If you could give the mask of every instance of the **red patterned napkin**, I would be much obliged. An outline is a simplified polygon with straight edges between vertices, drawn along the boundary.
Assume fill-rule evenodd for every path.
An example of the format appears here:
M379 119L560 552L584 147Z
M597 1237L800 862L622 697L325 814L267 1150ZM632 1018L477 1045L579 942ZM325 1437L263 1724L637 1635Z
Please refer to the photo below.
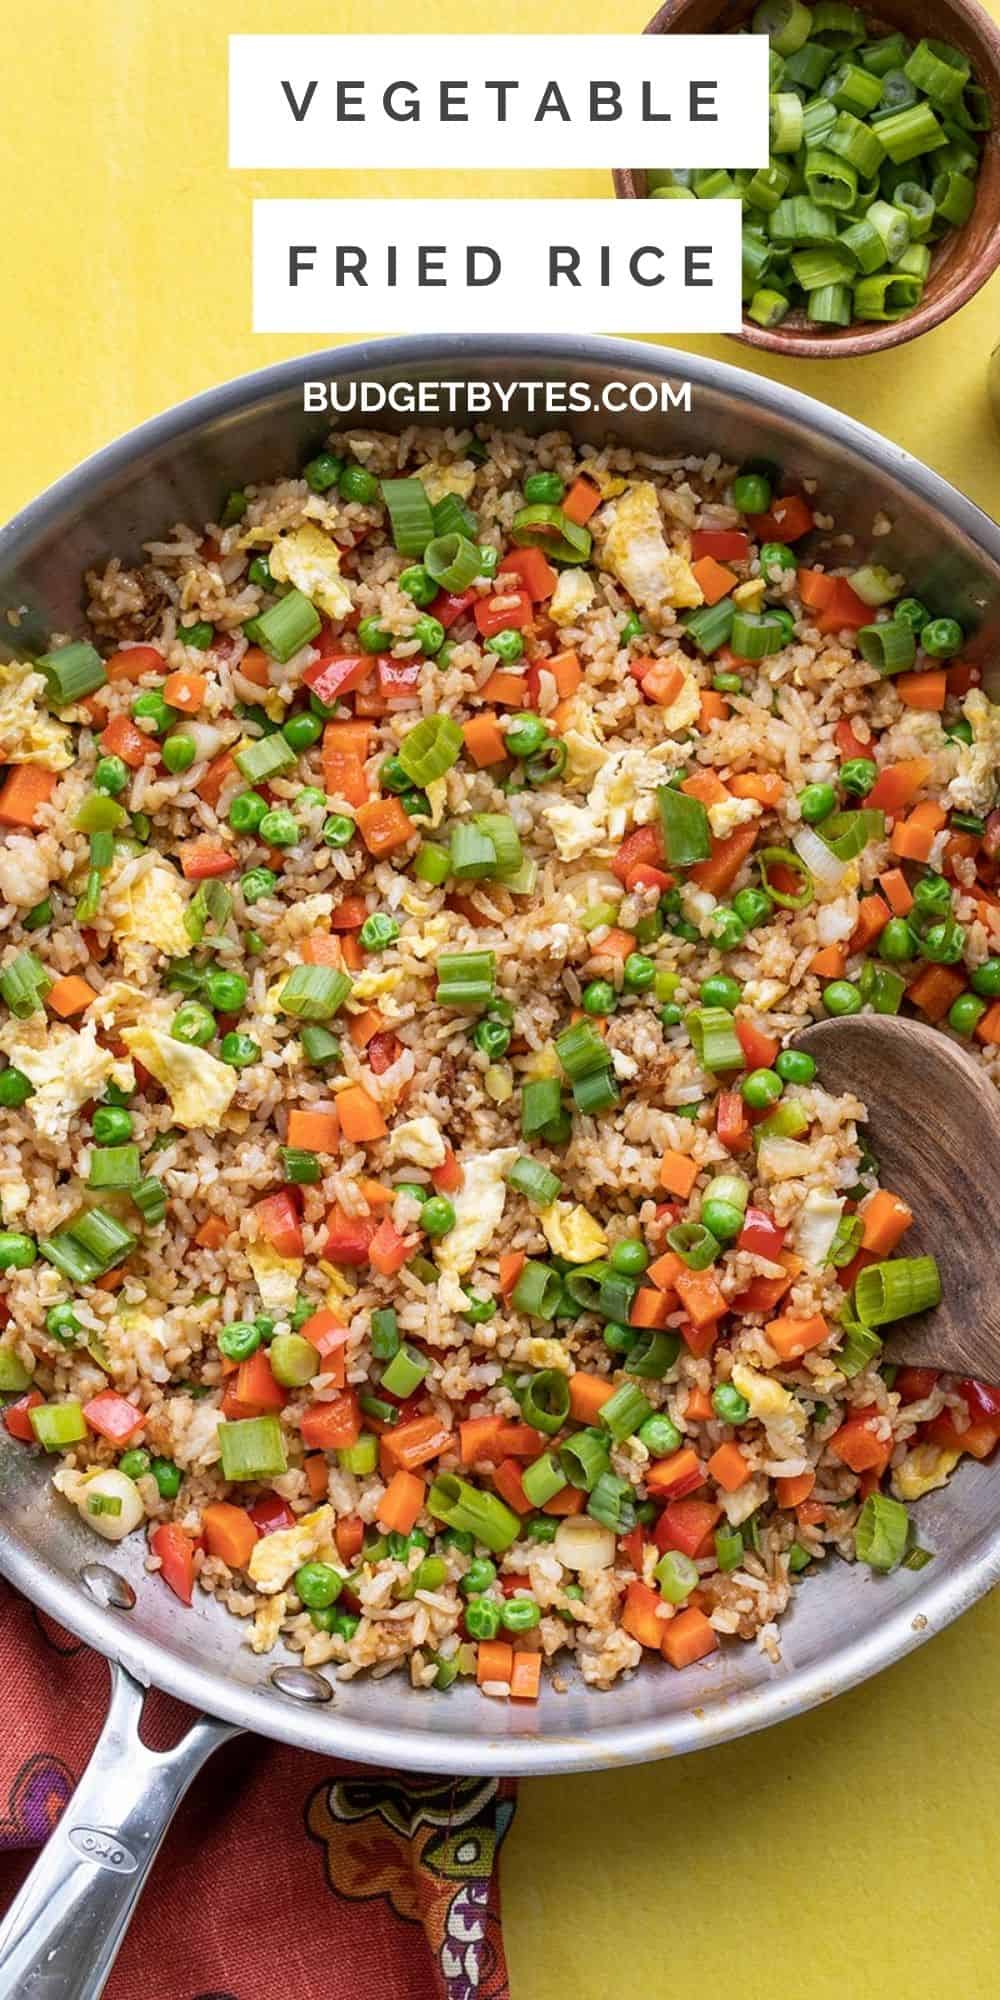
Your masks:
M514 1808L513 1788L491 1779L408 1778L332 1765L324 1757L246 1736L218 1750L180 1807L105 1992L110 2000L311 2000L510 2000L500 1921L497 1860ZM108 1672L101 1659L32 1608L0 1579L0 1673L6 1723L0 1738L0 1908L5 1908L73 1790L99 1730L107 1700ZM162 1746L177 1739L184 1711L167 1697L155 1694L147 1705L144 1738Z

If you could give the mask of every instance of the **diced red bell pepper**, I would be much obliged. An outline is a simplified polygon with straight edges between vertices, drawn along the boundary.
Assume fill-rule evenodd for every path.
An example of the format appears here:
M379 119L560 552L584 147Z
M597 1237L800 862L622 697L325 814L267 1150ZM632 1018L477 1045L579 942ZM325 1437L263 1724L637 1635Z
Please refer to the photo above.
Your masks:
M295 1526L295 1517L281 1496L272 1491L260 1496L248 1510L251 1519L257 1528L261 1537Z
M107 724L100 737L101 748L106 755L118 755L131 769L138 769L143 762L159 755L159 746L156 739L145 733L126 717L118 715Z
M315 1347L324 1364L324 1373L332 1373L335 1377L339 1367L343 1387L344 1352L349 1336L349 1329L332 1310L324 1308L311 1315L299 1328L299 1333Z
M958 1382L957 1387L967 1405L973 1422L991 1424L1000 1428L1000 1388L969 1378L964 1378Z
M656 1524L654 1538L659 1550L675 1549L693 1558L701 1552L702 1546L711 1535L724 1510L717 1503L695 1498L677 1498L668 1503Z
M786 1228L778 1226L766 1211L751 1206L746 1209L743 1227L737 1240L736 1248L777 1263L787 1232Z
M324 1253L331 1262L358 1268L368 1263L371 1245L378 1226L371 1217L347 1218L339 1208L334 1208L328 1217L328 1233Z
M998 1428L994 1422L972 1422L964 1431L959 1431L954 1424L949 1412L943 1410L938 1416L920 1428L920 1435L943 1449L969 1454L980 1460L984 1460L990 1456L998 1441Z
M358 654L343 653L322 656L305 669L302 680L322 702L330 706L341 696L361 685L374 669L380 656L366 653Z
M871 1424L880 1414L874 1405L855 1410L829 1442L829 1448L838 1459L856 1473L884 1470L892 1451L892 1441L876 1436Z
M735 1023L737 1036L749 1069L763 1068L770 1069L779 1051L780 1045L779 1040L766 1034L751 1020L740 1018Z
M30 1420L30 1411L41 1405L44 1399L37 1390L32 1389L6 1406L3 1415L3 1422L9 1434L20 1442L34 1443L34 1433Z
M754 531L760 541L775 540L791 543L805 535L813 526L813 513L806 501L798 494L780 496L773 501L768 512L754 517Z
M904 1404L923 1400L932 1393L937 1381L937 1370L904 1365L898 1369L893 1386Z
M612 871L622 883L627 885L630 873L639 864L662 868L665 857L659 828L651 824L636 828L623 840L610 865Z
M696 530L691 537L691 549L692 561L708 556L722 563L747 559L749 552L749 537L746 532L737 530Z
M303 1442L309 1449L346 1449L357 1441L361 1430L361 1417L357 1397L353 1390L346 1390L329 1401L312 1403L303 1413L301 1420L301 1434Z
M235 1381L236 1398L242 1406L260 1413L279 1410L288 1402L288 1392L274 1377L267 1349L261 1347L239 1365Z
M407 1261L413 1251L413 1240L401 1235L390 1217L386 1216L382 1220L372 1238L369 1248L369 1260L374 1270L384 1276L394 1275Z
M872 746L871 742L865 742L856 736L849 720L843 719L836 725L835 738L838 751L843 760L850 761L860 757L870 757Z
M366 1049L366 1058L373 1075L383 1075L398 1058L402 1046L393 1031L377 1031L371 1038Z
M233 872L237 865L236 856L220 845L199 840L184 844L179 850L182 871L186 880L198 882L226 876Z
M398 700L404 697L416 697L423 665L422 660L400 660L379 656L376 673L378 692L384 701Z
M366 920L368 913L367 903L364 896L346 896L341 899L331 912L330 921L331 929L338 932L360 929Z
M290 1258L302 1256L304 1248L299 1212L295 1200L288 1191L283 1190L260 1200L253 1206L260 1232L279 1256Z
M113 1390L108 1389L101 1392L84 1405L82 1413L85 1421L90 1429L117 1446L124 1446L145 1424L145 1414L126 1398Z
M721 1091L716 1104L716 1132L721 1143L731 1152L741 1152L747 1149L751 1143L749 1122L743 1100L739 1092Z
M532 621L532 601L526 590L517 592L508 592L499 597L495 595L478 599L474 614L477 628L483 638L489 638L506 629L522 629Z
M160 1572L165 1583L185 1605L190 1606L192 1602L194 1579L194 1544L176 1523L164 1523L157 1527L150 1538L151 1552L160 1560Z
M974 687L979 685L982 676L980 667L972 661L956 659L950 662L946 670L946 679L948 692L953 698L961 699Z
M471 606L476 601L477 593L473 587L460 593L451 593L440 591L428 608L429 614L438 620L444 627L447 632Z
M628 1533L618 1538L618 1551L624 1563L641 1575L643 1566L644 1532L642 1525L638 1524Z
M555 591L558 580L557 572L551 567L540 547L509 550L502 558L498 574L505 576L515 574L532 602L541 602L551 597Z

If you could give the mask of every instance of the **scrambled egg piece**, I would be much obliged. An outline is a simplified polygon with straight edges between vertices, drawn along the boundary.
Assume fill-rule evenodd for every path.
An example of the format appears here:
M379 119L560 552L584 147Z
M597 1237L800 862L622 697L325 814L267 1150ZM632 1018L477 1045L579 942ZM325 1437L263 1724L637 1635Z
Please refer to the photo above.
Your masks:
M793 1394L775 1379L761 1373L742 1362L735 1362L732 1371L732 1382L749 1404L751 1415L768 1428L774 1428L778 1435L784 1429L800 1433L806 1429L805 1413Z
M217 1129L237 1089L238 1073L204 1049L178 1042L168 1032L140 1023L123 1030L122 1037L131 1052L169 1093L176 1122L187 1129Z
M399 1160L408 1161L429 1169L441 1166L446 1158L447 1150L444 1139L435 1120L429 1116L420 1116L396 1125L390 1133L387 1158L393 1163Z
M539 1212L538 1219L551 1249L557 1255L572 1263L585 1264L603 1257L607 1250L607 1233L582 1205L572 1205L566 1201L558 1200Z
M433 460L416 469L416 475L424 486L432 506L436 505L450 493L464 500L471 494L475 481L477 468L473 462L464 460L448 465Z
M448 794L448 785L446 775L430 781L424 788L431 810L429 823L432 829L438 827L441 823L447 810Z
M747 981L744 985L743 998L747 1005L760 1012L766 1012L774 1008L787 992L787 983L775 979L763 977Z
M903 1501L916 1501L931 1491L944 1486L960 1460L961 1454L957 1451L938 1447L928 1442L919 1444L908 1450L903 1459L893 1470L891 1476L891 1488L896 1497Z
M260 1539L253 1548L248 1566L248 1575L263 1593L269 1595L283 1589L297 1569L306 1562L317 1558L332 1561L338 1566L334 1542L334 1512L329 1503L298 1519L294 1527L277 1531Z
M109 917L116 940L120 943L122 962L127 974L141 973L146 968L148 947L169 957L187 957L192 942L184 925L188 902L175 869L152 852L136 863L129 862L107 880L101 909Z
M953 807L978 814L988 813L996 803L997 773L1000 768L1000 705L991 704L981 690L973 689L966 698L964 712L973 729L973 742L969 746L958 742L958 770L947 789Z
M480 1251L488 1244L502 1218L507 1192L504 1176L508 1168L519 1155L520 1147L501 1147L487 1153L468 1157L463 1161L464 1173L462 1186L452 1198L456 1219L454 1227L440 1240L437 1250L437 1262L442 1269L460 1277L472 1268Z
M553 1042L547 1039L537 1050L530 1051L523 1061L522 1070L523 1076L528 1079L535 1079L551 1077L561 1077L563 1073L561 1064Z
M267 1598L254 1613L251 1624L250 1649L258 1655L271 1651L277 1643L282 1623L287 1611L287 1595L283 1591L274 1596Z
M701 689L688 667L684 655L671 655L671 663L680 667L684 677L682 687L671 703L659 710L659 724L664 735L675 735L688 728L697 721L700 711Z
M578 693L572 700L562 734L567 752L564 779L572 784L591 780L602 767L606 756L604 744L587 701Z
M542 816L551 830L560 858L571 862L596 851L606 852L619 844L631 822L644 825L655 816L657 786L665 781L674 762L675 746L668 741L651 749L643 745L633 745L607 753L584 806L559 798L542 807Z
M309 522L281 537L271 546L267 564L274 579L295 585L321 611L333 619L344 619L352 611L353 601L340 573L340 551L331 537L315 523Z
M55 772L65 770L73 761L69 730L60 722L39 710L38 703L45 700L46 680L27 662L12 661L0 664L0 761L23 764L34 764Z
M703 603L703 594L687 559L671 549L665 537L658 498L653 483L643 481L630 486L611 511L611 520L599 556L601 566L614 574L633 600L653 618L671 608L695 608Z
M92 1020L105 1029L127 1022L134 1022L149 1005L149 994L138 985L126 980L112 980L102 991L91 1005L89 1012Z
M284 1258L269 1244L258 1242L247 1247L246 1256L253 1272L263 1307L269 1312L283 1317L294 1308L298 1284L303 1268L303 1258Z
M556 587L548 605L548 614L552 622L559 627L575 624L590 605L596 593L596 585L592 576L586 572L576 568L567 568L560 573Z
M575 1363L563 1340L539 1335L529 1335L518 1341L515 1352L515 1359L521 1364L536 1369L557 1369L565 1374L572 1374Z
M724 839L738 827L761 815L762 807L758 801L732 797L713 803L707 810L712 834L719 839Z
M18 908L28 910L47 896L50 875L42 845L32 835L24 835L5 830L5 837L0 852L0 899Z
M403 973L401 969L382 971L364 971L354 976L351 996L347 1004L349 1011L359 1011L356 1006L351 1007L351 1001L366 1002L389 995L402 981Z
M26 1101L25 1109L40 1134L59 1143L67 1138L71 1119L89 1099L101 1097L108 1080L127 1090L134 1088L134 1074L130 1061L118 1058L98 1044L94 1022L86 1021L78 1031L37 1014L27 1021L9 1019L0 1030L0 1046L12 1065L27 1075L36 1093Z

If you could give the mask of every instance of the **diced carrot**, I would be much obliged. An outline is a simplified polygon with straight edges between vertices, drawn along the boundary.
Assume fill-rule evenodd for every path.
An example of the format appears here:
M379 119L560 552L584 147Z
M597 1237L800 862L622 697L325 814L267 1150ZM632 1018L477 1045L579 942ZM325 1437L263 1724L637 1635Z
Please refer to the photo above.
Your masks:
M461 1166L452 1148L448 1145L443 1162L432 1170L431 1176L434 1186L439 1192L447 1194L455 1192L462 1186L463 1174Z
M576 525L583 526L601 504L601 495L598 487L588 476L581 474L576 478L561 502L561 509L565 516Z
M356 1561L363 1547L365 1527L362 1518L356 1514L342 1517L335 1525L334 1538L338 1554L343 1562L349 1565ZM326 1489L326 1470L325 1461L321 1460L324 1471L324 1492ZM307 1467L311 1461L306 1460Z
M834 579L828 572L802 567L797 570L797 587L803 606L809 611L822 611L827 605L832 597L834 586Z
M98 996L85 979L78 975L67 975L54 982L46 998L48 1006L62 1019L68 1019L84 1011Z
M163 683L162 694L164 702L185 714L194 714L204 705L208 684L206 676L196 672L178 671L168 675ZM183 637L183 627L178 635Z
M214 809L218 804L222 791L232 779L238 776L237 767L230 751L224 750L212 760L195 788L199 797Z
M976 1039L987 1046L1000 1045L1000 1001L996 1001L979 1020L975 1030Z
M884 767L865 801L866 808L882 810L895 819L912 803L919 791L931 776L932 763L930 758L920 755Z
M526 690L523 676L497 667L478 691L478 698L502 707L524 708L526 704Z
M815 1484L815 1474L811 1469L790 1477L778 1478L775 1483L775 1489L778 1506L785 1509L795 1509L809 1497Z
M236 1397L240 1404L261 1412L277 1410L284 1407L288 1399L287 1391L275 1379L267 1350L261 1347L247 1359L240 1363L235 1384Z
M731 796L755 800L766 807L775 808L781 804L786 792L785 780L777 772L750 773L736 774L727 781Z
M736 1443L729 1441L720 1445L708 1460L707 1469L712 1478L727 1492L737 1491L751 1475L749 1463Z
M583 1490L568 1484L543 1505L542 1511L547 1514L558 1517L574 1516L584 1511L587 1496Z
M300 1430L303 1443L310 1450L332 1450L345 1449L356 1443L361 1431L361 1414L354 1390L346 1389L332 1399L314 1403L305 1409L300 1420ZM409 1532L410 1522L404 1532Z
M852 588L845 578L838 577L833 580L833 589L816 621L817 628L821 633L829 635L838 633L844 629L856 630L871 621L871 610Z
M503 1455L499 1442L500 1435L504 1427L504 1418L494 1415L463 1420L459 1425L460 1458L463 1465L472 1465L481 1460L495 1461Z
M850 952L866 951L877 939L890 919L890 912L887 904L879 894L862 897L859 906L858 921L851 935L848 948Z
M906 990L906 997L932 1024L941 1020L964 988L965 983L962 974L953 966L930 964L921 971ZM978 1025L977 1035L982 1028L985 1015Z
M693 1664L717 1650L719 1642L717 1634L701 1609L689 1605L663 1626L661 1648L663 1656L676 1670Z
M895 678L894 685L903 704L912 709L940 713L944 708L948 690L947 672L942 668L902 674Z
M906 819L894 825L890 840L891 851L899 858L925 863L929 860L935 836L946 823L947 813L933 801L925 801L914 806Z
M657 1591L640 1580L636 1580L628 1585L620 1615L620 1621L624 1630L644 1647L659 1650L665 1624L658 1614L662 1601Z
M700 1325L696 1325L689 1321L681 1325L680 1331L686 1347L696 1358L702 1358L710 1352L719 1336L719 1326L716 1320L708 1320Z
M871 1426L880 1414L875 1408L853 1412L829 1442L830 1451L854 1472L859 1473L875 1469L884 1469L892 1452L892 1440L876 1436Z
M189 1607L192 1603L194 1580L194 1544L177 1523L170 1522L159 1525L150 1536L150 1550L160 1561L160 1572L164 1581L178 1598Z
M514 1649L512 1659L512 1666L509 1681L511 1699L532 1701L537 1699L540 1691L542 1657L540 1653Z
M783 1361L793 1361L829 1337L829 1325L822 1315L815 1314L805 1318L786 1315L769 1322L764 1331L769 1343Z
M383 1439L384 1450L391 1463L409 1472L437 1457L453 1444L453 1434L435 1415L417 1417L388 1430Z
M198 882L223 877L233 872L237 865L236 856L220 845L199 839L191 842L183 843L179 851L182 869L185 879Z
M730 705L723 694L716 690L704 689L700 691L697 727L700 732L705 733L713 723L725 721L730 713Z
M367 1009L364 1013L351 1017L348 1030L350 1039L354 1047L360 1050L365 1049L372 1038L384 1029L384 1019L376 1009Z
M202 1510L201 1527L209 1555L220 1559L233 1569L244 1569L259 1537L258 1529L244 1508L226 1501L211 1502Z
M407 843L414 835L413 823L396 796L381 797L359 807L357 814L357 824L369 852L377 857Z
M879 886L893 915L904 916L912 909L914 900L902 869L894 868L883 873L878 879Z
M687 1399L684 1413L686 1420L693 1422L710 1421L714 1413L709 1395L701 1388L696 1386L688 1390Z
M751 1019L741 1016L736 1022L736 1033L749 1069L762 1068L771 1069L780 1049L780 1041L763 1030Z
M697 1271L686 1270L677 1277L676 1289L687 1313L697 1328L718 1320L728 1309L726 1300L711 1270Z
M303 1323L299 1330L301 1337L308 1340L316 1349L323 1363L322 1373L330 1376L335 1387L346 1387L346 1348L350 1331L334 1311L328 1308L323 1308L312 1314Z
M38 809L48 803L58 781L58 774L36 765L15 764L10 767L0 791L0 824L28 829L36 829Z
M677 1277L685 1267L683 1261L675 1252L668 1250L648 1267L645 1277L661 1290L667 1292L675 1290Z
M713 838L711 858L694 865L688 872L688 879L713 895L722 896L733 884L755 843L757 830L754 822L738 827L724 839Z
M635 950L635 935L619 928L611 928L595 949L593 956L608 957L624 960Z
M664 860L662 835L658 827L650 824L636 828L625 837L611 862L611 870L626 887L633 868L638 864L647 864L662 868Z
M811 530L814 520L813 513L808 503L801 495L794 493L780 496L772 501L769 512L754 518L754 530L760 540L775 539L790 543L800 539Z
M514 1670L514 1650L510 1643L498 1640L481 1640L478 1645L477 1656L477 1685L511 1683Z
M684 1446L668 1457L655 1461L646 1468L646 1483L648 1492L655 1497L670 1495L677 1497L691 1492L704 1483L705 1468L692 1447Z
M241 676L261 688L268 688L270 684L270 662L269 657L262 648L249 645L239 661L237 670Z
M387 1532L411 1533L423 1506L426 1488L424 1480L403 1467L394 1473L378 1506L377 1515L378 1524Z
M507 756L505 737L499 726L496 713L484 711L462 724L462 731L466 750L477 768L483 768L504 761Z
M707 807L726 802L730 795L726 786L720 779L715 771L709 768L699 768L681 782L680 789L684 794L697 800Z
M321 1453L314 1453L306 1456L303 1462L303 1468L310 1497L315 1501L324 1500L328 1495L329 1469L325 1456ZM338 1523L338 1528L343 1524Z
M706 605L713 605L729 594L736 586L739 580L735 573L716 560L714 556L707 554L692 562L691 568L702 592Z
M587 1425L596 1422L600 1410L614 1392L613 1385L604 1377L596 1376L583 1372L576 1372L569 1377L570 1405L570 1414L576 1422Z
M328 795L342 798L354 808L367 806L370 796L369 787L362 760L356 753L329 745L324 737L322 760L324 788Z
M400 1234L390 1216L384 1216L372 1237L368 1251L368 1258L374 1270L383 1276L394 1276L408 1261L413 1252L414 1244L413 1239Z
M526 1261L526 1254L521 1250L511 1252L501 1253L499 1260L499 1285L502 1297L508 1302Z
M672 1311L676 1309L671 1294L651 1286L643 1286L635 1294L629 1314L628 1325L643 1328L661 1328L665 1326Z
M373 724L369 721L356 718L328 721L324 730L324 745L329 743L331 750L357 756L363 763L371 753L374 730Z
M119 715L112 718L101 733L99 740L103 752L108 755L117 755L132 769L136 769L145 761L156 757L160 751L156 739L141 731L128 717Z
M654 1538L657 1547L662 1552L668 1549L675 1549L694 1558L700 1556L723 1512L722 1507L716 1502L690 1497L673 1497L668 1503L656 1524Z
M572 649L566 649L543 663L554 678L560 700L565 701L575 693L583 678L582 668L576 651Z
M162 673L164 662L163 654L156 648L146 645L137 645L118 650L105 661L105 671L109 682L114 683L121 681L137 681L152 672Z
M386 1137L387 1129L380 1107L361 1084L351 1084L338 1094L336 1102L340 1128L344 1138L350 1144L367 1144L376 1142Z
M214 1250L219 1249L226 1242L230 1233L230 1227L219 1217L209 1217L195 1233L194 1240L198 1246Z
M863 1226L861 1247L881 1257L889 1256L913 1222L912 1211L904 1200L887 1189L879 1188L861 1206L859 1213Z
M817 951L809 963L809 970L825 980L837 980L843 977L846 967L846 954L842 945L832 944Z
M336 1110L308 1110L294 1109L289 1112L286 1143L290 1148L322 1153L330 1153L336 1150L339 1130Z
M524 1491L520 1466L513 1456L504 1459L495 1466L493 1473L493 1483L497 1492L507 1505L520 1515L532 1512L532 1504Z
M688 1155L669 1149L663 1156L660 1169L660 1183L669 1192L684 1200L689 1196L700 1171L698 1164Z
M360 929L366 920L368 913L366 898L362 895L342 897L331 912L330 919L331 929L338 932Z
M719 1139L729 1152L738 1153L748 1150L751 1143L750 1126L747 1110L739 1091L721 1091L716 1100L716 1131Z
M652 660L640 679L643 695L647 700L664 707L670 707L684 686L685 676L681 668L668 660Z

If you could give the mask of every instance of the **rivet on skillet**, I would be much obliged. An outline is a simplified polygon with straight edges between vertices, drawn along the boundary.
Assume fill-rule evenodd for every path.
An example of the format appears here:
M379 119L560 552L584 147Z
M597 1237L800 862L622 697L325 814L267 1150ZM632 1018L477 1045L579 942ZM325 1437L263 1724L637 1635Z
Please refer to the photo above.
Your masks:
M136 1593L128 1581L109 1566L101 1562L92 1562L83 1566L80 1572L80 1580L92 1598L103 1608L130 1610L136 1605Z
M332 1686L325 1677L311 1670L294 1666L280 1666L272 1670L269 1678L272 1684L280 1692L300 1702L320 1704L329 1702L333 1696Z

